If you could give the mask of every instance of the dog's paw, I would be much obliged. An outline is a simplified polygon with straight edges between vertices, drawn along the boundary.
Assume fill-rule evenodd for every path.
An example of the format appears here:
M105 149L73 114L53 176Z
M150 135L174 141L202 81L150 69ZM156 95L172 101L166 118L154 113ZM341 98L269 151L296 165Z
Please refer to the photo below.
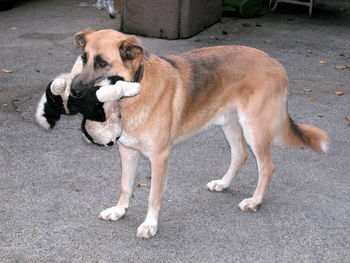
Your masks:
M61 78L56 78L52 83L50 87L51 91L54 95L59 95L63 94L66 88L67 83L65 79Z
M155 235L157 231L157 227L158 227L157 223L154 223L145 221L138 227L137 232L137 237L140 238L149 238Z
M226 189L227 187L228 189L228 185L226 184L221 180L214 180L210 182L209 182L206 187L209 191L213 191L220 192Z
M126 215L126 209L121 207L115 206L113 207L112 207L102 211L99 215L99 218L105 220L114 221L119 219Z
M243 211L257 211L257 209L261 202L258 202L252 198L249 198L245 199L239 203L239 208Z

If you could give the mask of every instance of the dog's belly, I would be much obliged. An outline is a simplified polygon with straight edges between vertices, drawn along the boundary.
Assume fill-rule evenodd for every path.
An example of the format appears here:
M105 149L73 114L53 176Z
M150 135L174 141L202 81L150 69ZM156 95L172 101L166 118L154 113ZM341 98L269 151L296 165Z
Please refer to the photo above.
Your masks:
M187 127L186 132L179 133L175 140L174 139L174 144L176 144L186 140L192 137L213 126L224 126L228 124L229 123L234 123L232 122L238 123L238 119L237 112L235 106L232 106L222 110L215 116L211 119L207 119L207 120L202 122L200 125L196 124L195 126L191 127ZM185 131L184 128L183 131Z

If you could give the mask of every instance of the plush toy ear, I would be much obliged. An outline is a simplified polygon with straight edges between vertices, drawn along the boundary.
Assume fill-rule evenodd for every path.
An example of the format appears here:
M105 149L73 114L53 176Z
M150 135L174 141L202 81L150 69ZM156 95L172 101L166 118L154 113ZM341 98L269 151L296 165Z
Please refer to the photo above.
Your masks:
M84 48L87 42L86 39L87 36L92 33L96 31L90 28L87 28L82 31L75 34L74 41L75 47L78 48Z
M139 55L142 55L144 59L149 60L149 52L145 50L143 46L142 45L140 40L134 36L130 36L124 40L120 46L119 51L120 51L120 55L123 61L136 59Z

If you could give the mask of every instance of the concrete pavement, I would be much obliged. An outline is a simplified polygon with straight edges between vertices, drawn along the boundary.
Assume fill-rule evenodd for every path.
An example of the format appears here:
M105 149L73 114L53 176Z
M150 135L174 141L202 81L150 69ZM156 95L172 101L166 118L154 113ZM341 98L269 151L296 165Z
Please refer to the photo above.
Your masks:
M42 130L34 121L35 107L48 82L58 74L69 70L79 52L73 45L73 35L85 27L119 29L119 19L111 20L106 12L80 5L83 1L91 5L96 1L64 0L22 0L12 9L0 12L0 69L11 69L13 73L0 73L0 223L0 262L209 262L350 262L350 224L350 128L345 117L350 115L350 69L340 70L335 66L350 65L350 12L336 8L315 8L312 19L307 19L307 10L283 5L274 14L264 9L264 15L253 19L223 18L221 22L189 39L173 41L142 38L145 47L159 55L179 53L200 47L227 44L247 45L261 49L280 61L286 68L290 80L289 113L297 122L313 124L327 131L332 142L328 154L319 154L310 150L295 150L274 146L271 151L276 170L263 204L256 213L241 212L237 206L242 199L252 196L257 182L257 171L253 155L249 152L248 161L229 189L221 193L210 193L205 188L206 183L224 174L229 162L229 148L220 130L213 128L174 148L170 159L167 190L164 199L157 236L149 240L136 239L136 229L146 216L150 169L147 159L141 158L136 184L145 183L148 187L135 187L135 195L125 218L116 222L107 222L97 219L100 211L115 204L119 193L120 171L119 157L116 147L104 148L87 145L80 136L80 117L63 117L56 128L50 131ZM337 96L334 91L344 91L343 95Z

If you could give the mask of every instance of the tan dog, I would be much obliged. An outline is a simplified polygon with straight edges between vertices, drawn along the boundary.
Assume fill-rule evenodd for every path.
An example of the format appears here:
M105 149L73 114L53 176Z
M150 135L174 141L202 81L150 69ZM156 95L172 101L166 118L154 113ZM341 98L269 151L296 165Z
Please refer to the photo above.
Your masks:
M120 102L120 110L123 122L123 133L119 140L119 149L122 163L121 194L117 205L101 212L100 218L107 220L116 220L124 216L129 205L129 201L133 193L134 181L140 152L149 158L151 163L152 179L149 200L148 212L145 220L137 229L137 237L148 238L156 234L163 190L165 185L169 153L172 146L211 125L220 125L231 148L231 163L227 172L222 178L208 183L207 188L211 191L221 191L227 188L244 163L247 157L244 140L249 145L256 158L259 175L259 181L253 196L240 202L239 206L243 211L255 210L262 201L274 169L270 154L270 148L274 139L285 145L297 147L309 147L318 151L326 151L328 142L327 135L320 129L307 125L298 125L292 121L287 111L287 77L284 69L278 62L259 50L242 46L221 46L198 49L176 56L159 57L148 54L137 39L112 30L95 31L87 29L75 35L76 47L82 47L84 51L83 58L85 65L82 72L72 82L72 93L79 96L101 78L111 75L118 75L129 81L137 79L143 87L141 93L135 97L124 99Z

